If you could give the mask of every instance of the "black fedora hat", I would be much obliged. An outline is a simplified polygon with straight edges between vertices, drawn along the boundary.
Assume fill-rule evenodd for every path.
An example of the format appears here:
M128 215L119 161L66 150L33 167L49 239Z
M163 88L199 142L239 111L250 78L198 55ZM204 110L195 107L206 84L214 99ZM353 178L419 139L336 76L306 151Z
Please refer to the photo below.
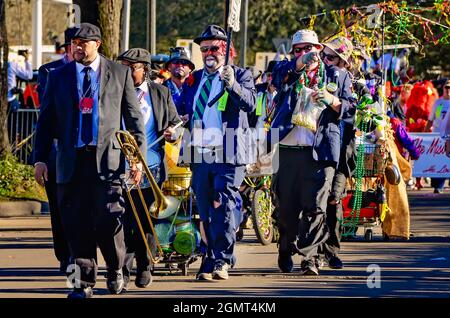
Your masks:
M227 35L225 31L222 27L215 25L209 25L203 32L200 36L194 39L194 42L199 45L202 41L215 39L227 41Z
M124 52L117 57L117 60L126 60L132 63L143 63L150 64L151 62L151 54L146 50L142 48L133 48Z
M166 70L169 64L170 63L174 61L181 60L188 62L189 66L192 72L195 68L195 66L190 59L190 55L188 50L186 48L182 47L176 47L174 48L170 48L170 55L169 59L165 64L165 66Z
M78 32L79 28L77 27L68 27L64 32L64 36L65 40L63 44L60 46L66 46L71 44L72 37L73 39L75 35Z

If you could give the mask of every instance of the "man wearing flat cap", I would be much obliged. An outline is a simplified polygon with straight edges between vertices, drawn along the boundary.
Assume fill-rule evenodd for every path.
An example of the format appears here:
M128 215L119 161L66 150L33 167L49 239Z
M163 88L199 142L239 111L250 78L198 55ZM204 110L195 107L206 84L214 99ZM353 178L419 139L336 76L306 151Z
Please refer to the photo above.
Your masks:
M69 265L76 277L69 298L88 298L93 296L92 287L96 284L97 264L96 246L99 246L107 265L107 287L111 294L120 294L124 284L122 270L125 254L124 232L121 219L124 211L120 178L125 169L125 161L115 134L121 127L122 120L134 136L142 152L146 154L146 138L142 117L135 93L130 69L111 61L100 55L97 50L101 44L101 33L98 27L88 23L81 23L71 42L74 61L50 72L41 107L41 111L36 130L35 153L35 178L42 185L48 178L47 162L53 139L57 139L56 174L58 204L61 214L64 231L69 244L73 264ZM141 176L138 165L131 165L131 177L137 184L140 180Z
M51 219L51 224L54 246L55 255L60 263L60 272L65 274L68 263L69 263L70 253L67 241L64 234L61 219L61 214L58 208L57 199L56 170L56 147L53 146L48 159L48 181L45 182L45 188L49 203ZM71 47L71 40L78 30L77 26L66 29L64 33L65 37L65 42L61 45L65 48L65 53L62 59L45 64L40 67L38 73L38 84L37 91L39 96L39 100L42 101L45 88L47 81L48 73L53 70L73 61L73 57Z
M163 85L169 88L171 92L174 103L178 111L180 106L180 100L182 89L184 83L191 73L195 69L195 65L191 61L189 52L186 48L182 47L176 47L170 49L170 55L169 59L165 64L165 68L169 71L171 75L170 79L166 80Z
M160 142L154 143L158 138L164 135L172 135L173 127L182 120L179 117L168 88L150 81L149 76L151 60L151 55L147 50L140 48L133 48L119 55L118 59L124 65L128 66L131 72L137 97L140 107L145 127L145 131L147 138L147 163L151 172L160 187L165 179L165 171L163 163L164 154L164 138ZM125 208L124 222L125 240L127 251L123 271L126 290L130 277L135 256L137 267L135 285L140 288L146 288L152 281L150 252L154 255L154 251L148 251L137 224L128 197L125 197ZM147 241L151 242L150 246L155 246L154 239L143 207L138 204L137 211L145 233ZM153 190L147 185L140 186L148 207L154 202ZM132 190L131 194L135 202L139 202L139 195L137 190Z
M211 24L194 42L200 46L205 68L193 72L193 81L184 83L181 99L181 115L188 115L192 139L183 137L181 161L190 162L193 173L192 182L200 216L206 236L206 253L197 277L200 280L221 280L228 279L228 269L235 264L234 246L236 241L236 232L241 221L240 205L242 201L238 189L244 178L245 164L254 163L255 159L250 156L255 145L251 143L252 133L249 129L247 114L255 109L256 92L251 72L233 65L225 65L227 35L221 27ZM230 54L230 62L234 58L236 53L232 47ZM225 92L217 102L213 102L222 91L225 87Z

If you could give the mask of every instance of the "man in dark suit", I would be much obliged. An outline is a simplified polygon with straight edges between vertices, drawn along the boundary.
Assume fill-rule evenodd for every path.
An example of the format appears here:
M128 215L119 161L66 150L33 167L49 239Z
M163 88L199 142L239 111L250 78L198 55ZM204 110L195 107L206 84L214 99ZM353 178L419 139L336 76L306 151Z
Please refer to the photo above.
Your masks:
M112 62L97 53L101 42L100 28L88 23L82 23L72 40L73 61L49 73L36 131L35 152L35 178L41 184L48 180L47 162L53 139L57 139L56 174L58 205L62 215L63 227L68 241L75 272L74 290L69 294L69 298L82 298L93 297L92 287L96 284L97 264L96 246L100 247L107 266L107 286L109 291L114 294L120 293L123 287L122 267L124 262L125 252L124 236L121 218L124 210L120 177L124 173L125 163L115 134L121 127L122 119L128 129L135 137L142 152L146 153L146 147L144 126L134 90L132 78L128 68ZM141 175L138 165L132 165L131 170L133 180L139 183Z
M156 181L160 187L165 178L165 173L163 161L164 155L164 138L159 142L155 143L157 139L164 135L171 136L174 131L172 127L181 121L179 117L168 88L150 81L149 76L151 61L151 55L147 50L140 48L133 48L121 54L118 58L123 64L130 67L136 93L144 122L147 139L147 163ZM146 288L152 281L150 252L155 256L155 251L148 251L137 224L128 197L125 197L126 207L124 224L125 238L127 253L123 270L126 288L129 280L135 256L137 267L135 285L140 288ZM150 248L156 245L142 204L136 203L137 211ZM154 201L154 196L151 187L141 187L147 206L151 205ZM138 191L133 189L131 192L134 202L140 202Z
M303 258L301 264L301 275L318 275L318 249L327 239L329 235L326 224L326 210L336 166L339 161L341 140L340 133L340 122L351 106L351 81L346 71L341 71L338 67L326 65L321 75L319 52L324 46L318 42L317 34L311 30L300 30L293 35L291 54L295 57L290 61L281 61L274 67L273 82L278 92L277 97L278 101L271 122L271 130L278 129L279 135L279 168L273 179L272 187L277 199L279 211L278 223L280 232L278 264L282 272L291 272L293 268L292 255L299 253ZM317 110L313 116L304 111L306 98L299 98L309 93L313 102L311 108Z
M48 181L45 181L45 188L49 203L53 239L55 256L60 263L60 272L65 274L69 263L70 253L66 238L65 238L62 226L60 212L58 208L56 195L57 191L56 180L56 147L52 147L50 155L48 159ZM65 29L65 42L61 45L65 48L65 53L62 59L45 64L39 68L38 79L38 84L37 91L39 96L39 100L42 101L47 79L48 73L53 70L73 61L73 57L71 49L71 40L78 30L77 26Z
M236 231L242 219L240 211L241 199L238 189L244 178L246 164L255 162L256 157L254 135L249 126L247 114L255 109L256 93L251 72L232 65L225 65L227 35L221 27L211 24L194 42L199 44L205 67L193 73L193 81L184 85L181 100L181 115L188 115L192 139L183 137L183 144L181 158L185 163L190 162L193 174L192 182L200 216L206 236L207 251L197 277L198 280L228 279L228 269L235 264L234 246L236 241ZM226 91L219 101L212 103L216 96L221 93L224 86ZM233 47L230 52L230 59L235 58L235 52Z

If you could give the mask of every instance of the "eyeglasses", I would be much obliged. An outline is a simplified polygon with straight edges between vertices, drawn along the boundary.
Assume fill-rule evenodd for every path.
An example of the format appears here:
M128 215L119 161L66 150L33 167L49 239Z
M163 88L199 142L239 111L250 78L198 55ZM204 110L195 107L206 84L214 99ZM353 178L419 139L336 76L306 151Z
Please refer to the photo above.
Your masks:
M314 45L307 45L303 47L295 47L293 50L294 53L301 53L303 51L308 52L312 50L313 46Z
M211 51L212 53L216 52L221 48L217 46L202 46L201 45L200 50L203 53L208 53L206 52Z
M445 89L450 89L450 86L444 86Z
M321 52L320 55L322 59L326 59L325 58L329 60L330 61L332 61L336 59L336 58L340 58L338 57L340 56L327 54L323 52Z

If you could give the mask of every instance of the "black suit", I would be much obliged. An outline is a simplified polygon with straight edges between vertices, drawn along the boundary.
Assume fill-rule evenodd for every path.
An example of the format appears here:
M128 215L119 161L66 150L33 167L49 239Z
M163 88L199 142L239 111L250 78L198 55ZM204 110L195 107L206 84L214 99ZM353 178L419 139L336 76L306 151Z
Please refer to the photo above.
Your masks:
M116 271L122 268L125 255L125 248L121 216L124 211L120 178L125 168L123 156L114 133L121 128L122 119L130 132L134 135L142 152L146 153L146 146L144 128L129 69L100 56L100 78L98 98L98 131L96 147L77 147L79 127L79 97L77 87L78 82L75 62L69 63L49 73L36 131L35 156L37 162L47 162L53 138L58 140L56 163L56 179L58 186L58 204L62 214L63 227L67 237L72 257L81 270L81 288L95 285L97 268L96 255L97 243L101 250L109 271Z
M52 146L52 150L48 159L46 162L48 167L48 179L45 183L45 188L49 203L52 233L53 239L55 256L61 264L61 270L65 271L65 267L69 261L70 253L67 241L64 235L60 212L58 208L57 201L56 170L56 148ZM49 72L64 65L66 60L64 58L43 65L39 68L38 79L38 84L37 91L39 96L39 100L42 101Z
M124 219L124 227L127 252L124 269L124 275L129 276L132 268L134 256L136 259L138 273L139 272L150 270L151 259L138 227L127 196L125 196L126 208ZM148 92L151 101L157 137L161 137L167 127L175 125L181 121L171 96L170 90L162 85L151 82L148 85ZM138 214L151 249L155 252L155 245L154 241L144 208L139 204L140 200L137 191L133 190L131 194L136 204ZM150 206L154 201L153 191L149 188L143 190L147 206ZM155 180L160 186L165 178L163 163L161 160L159 178ZM164 145L165 141L163 138L159 144L161 158L164 158Z

